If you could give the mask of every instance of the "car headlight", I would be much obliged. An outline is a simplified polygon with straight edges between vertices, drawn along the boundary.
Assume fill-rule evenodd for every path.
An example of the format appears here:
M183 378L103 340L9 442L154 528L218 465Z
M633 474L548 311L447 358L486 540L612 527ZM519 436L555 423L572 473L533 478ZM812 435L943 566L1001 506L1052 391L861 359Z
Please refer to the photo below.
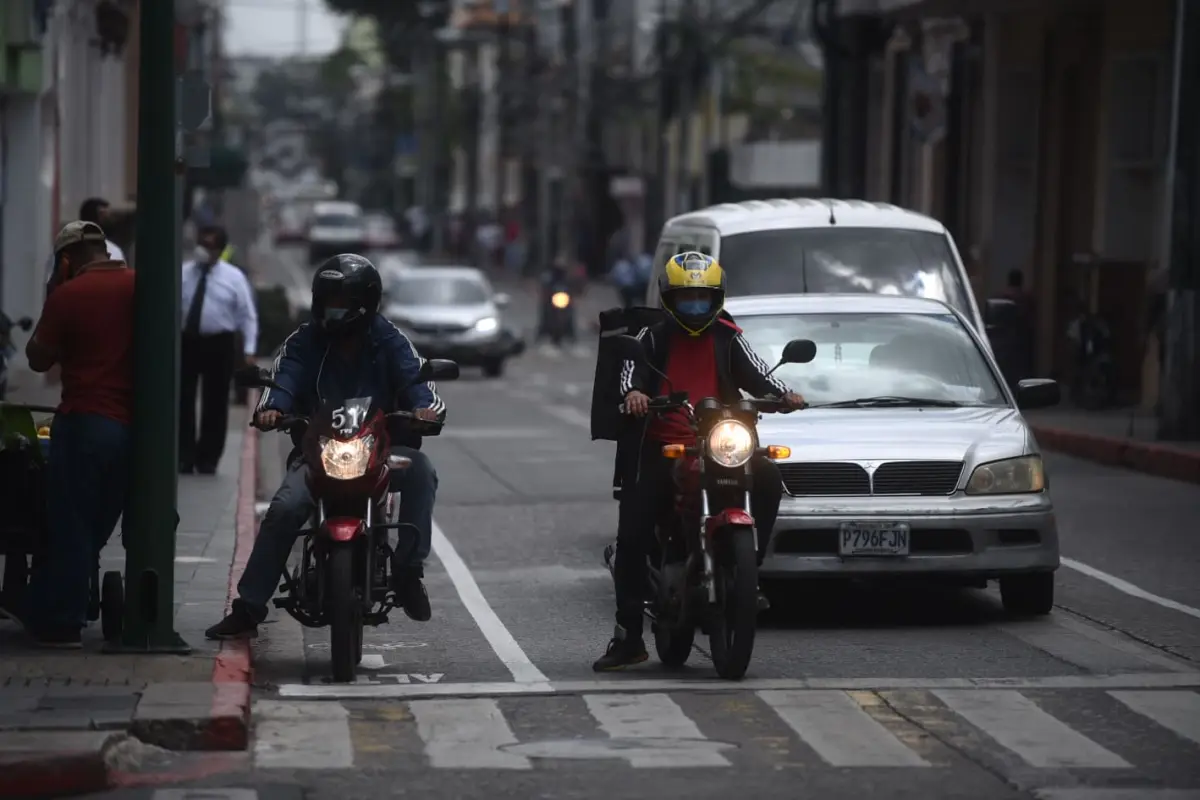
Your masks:
M711 458L723 467L732 468L740 467L749 461L754 451L754 436L751 430L743 423L733 420L723 420L713 427L708 436L708 450Z
M473 327L474 331L480 333L489 333L495 331L498 327L498 320L494 317L486 317L477 321Z
M972 495L1037 493L1042 491L1047 487L1042 459L1037 455L1029 455L980 465L973 472L967 484L965 492Z
M349 441L342 441L326 439L320 441L322 465L327 476L333 479L350 480L361 477L366 473L374 443L374 437L369 435Z

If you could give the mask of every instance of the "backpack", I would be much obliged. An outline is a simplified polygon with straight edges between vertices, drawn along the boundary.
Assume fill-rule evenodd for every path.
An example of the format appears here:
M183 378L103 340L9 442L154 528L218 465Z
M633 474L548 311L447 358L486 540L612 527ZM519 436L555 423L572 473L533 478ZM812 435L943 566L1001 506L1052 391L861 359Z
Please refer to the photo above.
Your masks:
M624 398L620 395L619 378L623 363L623 359L612 343L612 337L623 334L636 335L642 328L664 321L665 313L660 309L647 307L610 308L599 313L599 334L590 419L591 439L617 441L623 426L619 407Z

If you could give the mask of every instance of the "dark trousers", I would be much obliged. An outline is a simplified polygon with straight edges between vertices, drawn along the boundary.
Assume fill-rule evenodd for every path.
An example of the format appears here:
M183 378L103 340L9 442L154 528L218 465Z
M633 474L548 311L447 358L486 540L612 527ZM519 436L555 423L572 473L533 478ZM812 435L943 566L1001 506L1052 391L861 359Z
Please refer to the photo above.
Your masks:
M30 626L38 630L82 628L85 623L90 579L96 567L98 555L107 542L124 510L128 487L130 435L129 426L103 416L88 414L60 414L54 420L51 431L47 489L49 540L45 559L36 559L28 596Z
M184 336L181 343L179 457L183 466L214 470L223 453L227 433L232 379L235 365L234 352L235 334L231 332L205 336ZM196 430L196 399L199 386L201 412L198 438Z
M647 442L640 455L640 473L636 483L626 483L621 492L614 575L617 606L616 620L631 639L642 636L646 578L646 559L651 550L657 522L671 512L674 501L673 466L678 462L662 457L659 443ZM777 517L782 495L782 478L778 467L767 458L757 457L753 460L754 481L751 493L751 513L755 517L759 560L761 565Z

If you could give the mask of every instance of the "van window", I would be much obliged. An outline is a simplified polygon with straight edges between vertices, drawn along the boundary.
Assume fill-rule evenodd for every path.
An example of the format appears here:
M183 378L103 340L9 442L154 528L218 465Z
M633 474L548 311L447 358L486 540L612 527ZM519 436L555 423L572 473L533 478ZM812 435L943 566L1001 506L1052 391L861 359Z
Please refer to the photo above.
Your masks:
M926 297L941 300L972 319L967 287L963 285L955 259L943 234L901 229L831 227L764 230L726 236L721 241L721 262L726 270L728 296L794 293L876 293Z

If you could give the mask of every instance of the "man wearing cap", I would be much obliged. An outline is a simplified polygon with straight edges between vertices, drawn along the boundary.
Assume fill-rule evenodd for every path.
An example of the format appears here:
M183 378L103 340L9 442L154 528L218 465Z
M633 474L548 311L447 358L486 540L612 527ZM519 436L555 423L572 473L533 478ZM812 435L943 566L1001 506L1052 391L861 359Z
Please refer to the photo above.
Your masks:
M28 608L20 617L34 640L47 647L79 648L87 609L90 577L98 551L104 547L123 511L127 491L133 385L133 314L135 273L122 261L109 258L105 233L95 222L75 221L65 226L56 239L54 249L59 285L47 299L37 326L26 348L29 366L39 373L60 365L62 394L52 429L47 483L49 543L47 558L38 565L31 579Z
M110 203L102 198L93 197L87 199L81 204L79 214L79 222L92 222L102 227L107 224L107 220L110 216ZM51 293L62 282L58 270L58 261L56 252L49 257L47 268L47 294ZM125 261L126 257L121 248L110 240L106 240L108 258L115 260Z

